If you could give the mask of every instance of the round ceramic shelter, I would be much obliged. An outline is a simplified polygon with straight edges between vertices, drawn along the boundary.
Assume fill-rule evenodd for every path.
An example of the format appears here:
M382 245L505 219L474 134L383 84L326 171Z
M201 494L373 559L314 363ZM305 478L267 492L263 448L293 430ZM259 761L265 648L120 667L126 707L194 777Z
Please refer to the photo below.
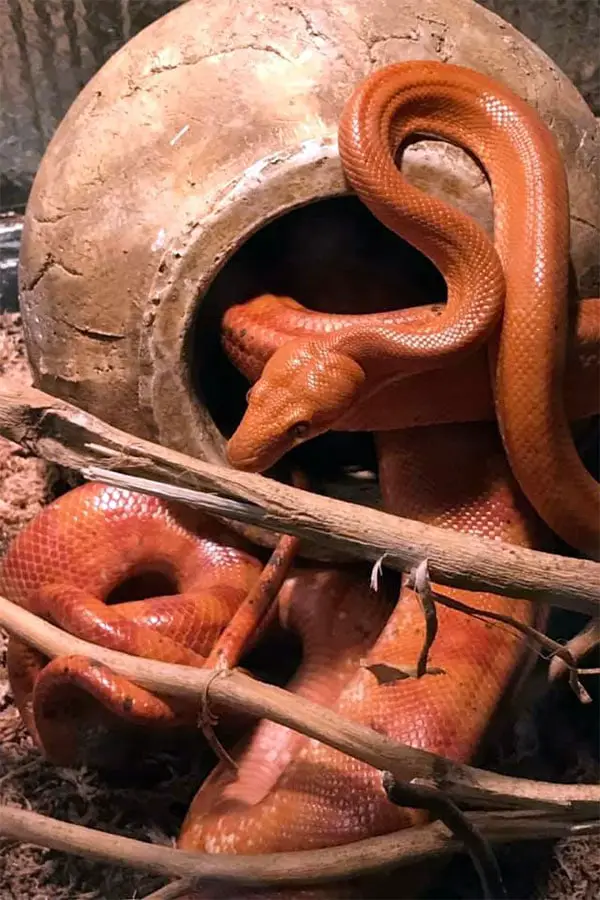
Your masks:
M218 327L224 307L265 291L292 293L305 304L323 308L359 276L376 286L364 303L373 303L382 285L410 293L411 272L433 301L440 290L436 275L380 227L348 192L338 158L336 135L341 108L356 83L377 67L406 59L434 59L474 67L504 82L538 109L558 138L568 173L571 201L573 270L583 293L594 293L598 272L598 207L597 131L594 116L570 82L539 49L503 21L470 0L305 0L300 4L257 0L217 3L191 0L144 30L117 53L85 87L56 132L38 172L28 206L20 267L21 305L28 352L37 385L126 430L207 460L222 461L225 437L243 408L243 384L228 368L219 350ZM487 183L476 165L457 148L423 140L405 152L404 171L413 182L459 205L492 230L492 203Z

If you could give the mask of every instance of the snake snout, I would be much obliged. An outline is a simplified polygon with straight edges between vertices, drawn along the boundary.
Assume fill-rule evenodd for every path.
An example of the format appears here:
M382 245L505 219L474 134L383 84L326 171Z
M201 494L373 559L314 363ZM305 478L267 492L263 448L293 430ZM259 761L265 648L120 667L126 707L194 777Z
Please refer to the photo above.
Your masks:
M253 411L249 410L227 444L227 457L230 464L235 468L242 471L260 473L272 467L294 444L290 441L286 441L286 435L280 435L275 428L269 429L265 427L264 420L256 421Z

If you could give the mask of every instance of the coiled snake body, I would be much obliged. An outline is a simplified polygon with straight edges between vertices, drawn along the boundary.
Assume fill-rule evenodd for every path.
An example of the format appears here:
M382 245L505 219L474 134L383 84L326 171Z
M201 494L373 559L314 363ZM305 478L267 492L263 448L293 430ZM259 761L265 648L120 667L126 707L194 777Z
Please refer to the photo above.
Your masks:
M379 474L385 506L399 515L533 547L545 541L531 503L547 524L574 546L595 557L600 549L598 486L584 468L574 446L567 417L596 413L600 324L598 300L588 300L580 306L566 379L568 207L564 170L554 140L532 109L503 87L472 71L434 63L408 63L381 70L359 87L345 109L340 130L340 153L351 185L379 219L424 252L439 266L448 284L447 308L347 317L312 314L288 298L262 297L225 314L223 344L236 364L253 381L246 414L229 444L229 458L236 467L262 472L290 448L331 428L378 430ZM394 737L458 760L471 759L523 652L523 641L507 631L445 609L429 662L444 673L380 685L368 667L357 672L339 697L335 709ZM304 848L354 840L414 822L414 814L389 809L376 772L327 748L307 741L270 793L247 809L241 792L237 808L204 807L202 788L184 826L180 845L218 851L254 852ZM394 154L407 136L425 131L469 149L486 168L494 195L495 248L469 219L409 186L396 169ZM417 658L424 630L419 603L405 583L398 604L367 659L405 670ZM529 623L533 610L522 602L464 592L447 591L479 608L496 609ZM468 373L482 371L481 349L487 343L490 371L481 391L472 391ZM453 383L437 403L425 393L445 381ZM501 431L473 420L492 418L492 398ZM430 402L420 421L417 396ZM391 400L413 397L408 411ZM587 395L591 406L574 408ZM461 396L459 384L475 396Z
M363 427L369 431L368 398L390 382L454 362L488 342L493 393L502 437L511 468L527 498L546 523L568 543L596 559L600 553L599 491L597 483L584 467L574 445L565 407L564 382L568 318L569 209L565 172L555 139L533 109L510 91L481 74L460 67L431 62L404 63L378 71L358 87L345 108L339 130L340 153L347 177L363 202L383 222L428 256L445 276L449 300L439 316L394 317L360 316L356 322L315 338L297 338L281 346L268 361L261 377L249 394L248 411L229 445L230 460L238 467L263 471L292 446L336 426L359 401L365 404ZM486 170L493 191L495 248L470 217L412 187L396 168L395 154L409 136L429 133L469 150Z
M91 483L71 491L43 510L13 541L2 563L0 587L8 598L79 637L109 648L167 662L202 666L210 648L260 574L261 564L221 525L211 519L157 499ZM78 759L77 717L98 720L97 704L93 705L95 715L85 716L85 694L92 696L113 715L125 720L168 726L196 721L197 711L173 698L158 698L99 665L78 657L51 661L12 637L8 649L8 670L14 696L24 722L49 759L60 765L71 765ZM178 593L132 602L108 604L115 589L132 577L162 574Z
M383 500L388 510L437 525L528 546L541 546L547 535L537 516L575 547L594 557L599 549L598 488L577 455L567 420L598 412L598 362L600 330L597 300L580 304L576 334L567 353L568 201L564 171L554 139L532 109L508 90L483 75L451 65L418 61L382 69L360 85L345 108L340 128L340 153L350 184L378 218L431 258L446 278L449 302L443 307L344 318L312 314L291 301L267 296L227 312L223 342L233 360L253 382L245 417L229 444L229 457L236 467L264 471L294 445L333 428L376 431ZM439 630L424 677L410 677L422 646L425 626L419 600L405 582L391 616L384 596L371 592L364 574L325 569L296 573L280 591L280 615L303 636L304 658L294 689L392 737L460 761L472 758L525 650L523 639L511 631L443 607L438 610ZM178 845L215 852L251 853L327 846L389 831L417 820L417 814L390 806L375 769L264 721L238 749L239 772L235 777L219 766L199 791L184 824ZM176 535L169 566L209 545L219 558L207 520L184 531L173 519L184 513L96 486L82 489L40 515L40 526L13 544L2 573L2 588L29 608L48 613L73 632L82 634L103 595L140 560L140 545L155 555L162 539L145 538L162 522L163 534ZM196 664L258 576L259 563L222 531L229 548L206 582L179 580L186 599L179 619L160 626L156 646L135 645L137 603L113 617L118 649ZM395 166L395 152L409 136L427 133L467 148L484 166L493 188L495 216L495 244L466 216L408 185ZM109 502L128 515L139 540L123 544L123 556L99 583L89 579L90 565L72 568L71 588L56 587L69 566L42 536L51 520L75 559L84 511L96 519L99 535L116 527ZM53 693L43 688L54 672L13 642L10 674L25 721L55 757L61 757L59 732L40 734ZM491 595L444 589L475 607L504 612L525 623L534 620L531 604ZM185 650L169 644L174 632L194 621L205 636ZM84 676L98 696L109 691L110 672L100 679L87 668ZM392 668L399 677L381 683L374 672L378 663ZM77 660L60 674L63 683L88 664ZM168 619L170 597L158 603ZM209 608L210 628L202 621Z

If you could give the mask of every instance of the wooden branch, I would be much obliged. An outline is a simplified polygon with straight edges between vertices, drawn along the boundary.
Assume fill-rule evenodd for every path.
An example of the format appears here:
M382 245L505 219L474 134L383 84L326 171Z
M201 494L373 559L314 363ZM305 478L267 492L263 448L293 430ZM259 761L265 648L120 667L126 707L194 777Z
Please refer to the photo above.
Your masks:
M302 885L332 882L416 864L434 858L446 857L463 849L461 842L453 839L441 823L435 823L345 845L318 850L247 856L228 854L195 853L147 843L65 822L22 809L0 805L0 835L9 839L78 855L155 874L184 877L252 886L277 885ZM564 818L493 813L470 813L467 817L487 839L496 843L518 840L533 840L559 838L568 836L583 837L600 832L599 823L573 823Z
M187 895L194 890L197 885L198 880L192 877L170 882L163 887L142 898L142 900L177 900L182 897Z
M409 582L414 589L423 605L427 622L426 634L416 673L418 677L426 672L428 655L437 631L437 616L435 608L436 603L481 620L495 621L514 629L525 636L545 650L552 656L549 671L550 680L557 677L555 662L558 658L569 673L569 684L580 702L587 704L592 702L592 698L579 680L579 675L598 674L594 669L579 668L571 649L572 644L581 654L593 648L600 640L600 620L594 620L575 638L566 645L560 644L537 629L508 615L476 607L461 602L452 597L432 589L426 560L414 570Z
M427 558L432 579L439 584L498 593L519 598L537 599L596 616L600 615L600 565L591 561L570 559L455 533L330 498L321 497L269 479L206 463L122 432L75 407L33 389L24 389L0 383L0 434L44 458L67 467L79 469L98 464L176 485L218 493L237 502L226 515L277 532L288 533L317 542L324 548L345 552L374 562L385 554L387 565L398 570L411 569Z
M461 841L465 849L469 854L480 880L484 900L503 900L507 895L501 872L495 855L488 840L482 832L456 804L436 788L417 782L399 783L388 773L384 773L382 783L389 800L398 806L427 810L433 820L437 819L446 826L454 838Z
M600 619L593 619L586 624L583 630L561 647L562 653L557 653L551 661L549 671L549 679L553 681L565 675L578 661L600 645ZM581 674L600 674L600 668L592 668L576 669Z
M211 702L220 707L239 709L257 718L267 718L335 748L382 771L389 771L398 782L420 778L443 791L458 804L497 809L546 809L554 812L567 811L582 818L596 817L600 800L600 785L558 785L499 775L470 766L455 763L433 753L398 743L373 730L346 719L327 708L274 686L263 684L236 670L222 672L157 662L102 648L72 636L0 596L0 626L49 657L80 655L94 659L134 682L156 693L197 699L209 696Z
M417 677L421 677L427 673L429 654L437 636L438 630L438 621L436 608L430 581L427 560L423 560L409 575L408 584L413 587L422 607L425 625L425 631L423 643L416 666Z

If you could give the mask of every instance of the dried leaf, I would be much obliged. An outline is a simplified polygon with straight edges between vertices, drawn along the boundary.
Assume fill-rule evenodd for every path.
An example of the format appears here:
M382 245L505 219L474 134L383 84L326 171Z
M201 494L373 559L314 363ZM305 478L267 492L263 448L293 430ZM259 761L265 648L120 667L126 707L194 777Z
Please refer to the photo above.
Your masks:
M362 663L361 666L371 672L376 678L379 684L391 683L410 678L416 678L418 674L416 667L411 667L401 668L384 663ZM424 674L433 675L438 675L445 674L445 670L438 667L428 667Z

